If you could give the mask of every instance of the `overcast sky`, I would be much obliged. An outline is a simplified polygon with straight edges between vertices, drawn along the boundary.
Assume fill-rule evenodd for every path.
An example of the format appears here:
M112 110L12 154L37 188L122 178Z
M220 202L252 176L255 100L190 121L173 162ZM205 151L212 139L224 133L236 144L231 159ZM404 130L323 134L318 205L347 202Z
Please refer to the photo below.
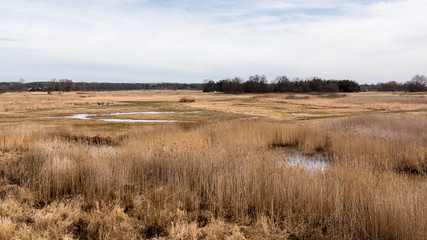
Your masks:
M264 74L271 80L280 75L303 78L315 76L327 78L356 80L360 83L374 83L394 80L400 82L406 81L416 74L427 74L427 0L395 0L389 1L357 0L263 0L259 1L245 0L213 0L209 1L185 0L0 0L0 81L16 81L23 77L27 82L66 78L76 81L137 82L200 82L204 79L219 79L238 76L244 78L256 74Z

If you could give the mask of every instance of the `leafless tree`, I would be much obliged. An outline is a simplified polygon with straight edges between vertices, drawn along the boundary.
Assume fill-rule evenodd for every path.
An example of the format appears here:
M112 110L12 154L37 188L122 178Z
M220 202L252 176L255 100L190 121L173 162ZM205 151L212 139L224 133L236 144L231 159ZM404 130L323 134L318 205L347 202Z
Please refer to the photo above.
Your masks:
M56 90L56 79L54 78L52 78L51 81L50 80L47 84L47 88L48 94L52 94L52 92Z
M412 92L420 91L424 91L427 90L427 77L424 75L417 74L408 82L406 83L407 85L408 90Z
M74 84L72 80L68 79L61 79L60 82L60 87L62 91L68 92L73 90L74 88Z

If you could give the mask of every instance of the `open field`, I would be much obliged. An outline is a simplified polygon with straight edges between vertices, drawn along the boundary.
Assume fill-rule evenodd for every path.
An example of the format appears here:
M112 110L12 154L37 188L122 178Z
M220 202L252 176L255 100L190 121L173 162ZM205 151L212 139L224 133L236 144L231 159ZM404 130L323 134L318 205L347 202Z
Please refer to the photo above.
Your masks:
M116 92L74 92L49 95L45 93L8 93L0 95L0 239L144 239L149 238L172 239L426 239L427 226L427 94L387 93L372 92L343 94L252 94L232 95L191 91L120 91ZM309 169L289 163L295 151L308 158L321 155L326 161L325 169ZM75 114L91 114L88 119L68 118ZM193 102L179 102L184 97L196 100ZM145 120L148 122L126 122L122 120ZM154 120L165 120L178 122L149 122Z

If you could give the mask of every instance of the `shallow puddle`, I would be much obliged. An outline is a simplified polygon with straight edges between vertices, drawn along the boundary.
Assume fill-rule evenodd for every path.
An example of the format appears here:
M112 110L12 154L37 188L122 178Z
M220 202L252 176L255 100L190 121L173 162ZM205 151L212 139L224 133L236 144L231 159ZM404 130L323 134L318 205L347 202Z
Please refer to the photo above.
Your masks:
M327 161L327 157L320 153L318 153L309 156L304 154L296 149L285 149L278 152L277 162L280 168L284 164L291 167L297 167L302 168L308 171L321 171L321 172L325 171L328 165Z
M177 112L173 111L163 112L148 111L146 112L117 112L113 113L93 114L74 114L70 116L56 117L39 117L42 118L67 118L85 120L91 120L111 122L115 122L138 123L145 123L178 122L195 122L195 121L173 120L162 120L164 119L156 120L133 119L105 118L101 118L103 117L123 115L147 114L191 114L200 113L203 111L191 111Z
M313 114L307 113L291 113L291 115L303 115L304 116L311 115Z
M196 122L194 121L173 120L143 120L125 119L96 119L97 121L114 122L119 122L136 123L157 123L166 122Z

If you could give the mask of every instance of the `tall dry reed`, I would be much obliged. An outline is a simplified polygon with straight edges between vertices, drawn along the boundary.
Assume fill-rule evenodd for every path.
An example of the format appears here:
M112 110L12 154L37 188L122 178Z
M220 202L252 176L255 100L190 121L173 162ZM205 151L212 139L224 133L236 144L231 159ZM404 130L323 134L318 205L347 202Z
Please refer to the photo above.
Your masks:
M78 142L49 135L31 145L20 158L2 164L3 176L12 182L32 190L39 201L47 204L67 198L81 196L88 201L120 201L128 214L147 225L148 232L160 235L170 234L177 231L171 224L178 221L197 222L199 227L217 219L249 226L265 221L269 227L277 229L283 236L303 238L421 239L426 235L427 211L425 207L427 189L424 178L426 155L425 142L425 116L379 116L373 115L340 120L333 123L317 123L309 126L260 121L235 121L210 124L188 129L175 125L166 125L154 127L136 127L128 132L128 136L121 139L118 145L112 146ZM309 171L277 162L276 147L296 147L309 155L321 150L330 157L330 163L326 171ZM402 165L421 175L420 179L414 181L410 175L399 174ZM175 211L184 211L187 217L176 217ZM407 124L407 120L415 120L416 124ZM370 132L370 127L378 132Z

